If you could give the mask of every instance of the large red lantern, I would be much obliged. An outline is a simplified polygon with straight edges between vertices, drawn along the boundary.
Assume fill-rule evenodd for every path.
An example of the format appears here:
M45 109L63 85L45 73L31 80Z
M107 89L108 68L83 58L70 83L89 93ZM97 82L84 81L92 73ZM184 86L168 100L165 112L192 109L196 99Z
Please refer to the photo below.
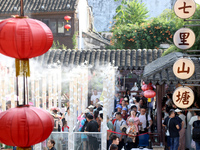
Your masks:
M144 92L144 97L148 98L152 98L156 96L156 95L155 91L151 90L147 90L145 91Z
M67 22L72 19L71 18L70 16L69 16L65 16L64 18Z
M46 111L42 109L33 107L25 106L21 107L19 107L10 109L4 112L0 113L0 141L7 145L14 146L23 147L21 148L29 147L34 144L39 143L47 139L51 133L53 129L54 125L54 120L52 116Z
M21 75L30 76L29 63L29 58L39 56L47 52L51 46L53 42L53 35L51 31L48 26L40 21L34 19L30 19L26 17L19 16L15 16L15 18L11 18L3 20L0 24L0 53L4 54L4 55L16 58L16 76Z
M4 54L4 55L19 59L26 59L34 57L39 56L47 52L51 46L53 42L53 35L51 31L47 25L38 20L32 19L25 17L14 17L16 18L11 18L3 20L0 24L0 53Z
M18 97L18 76L21 75L23 76L23 105L19 107L19 103L17 100L17 108L13 108L1 113L0 114L0 141L7 145L14 146L18 146L17 150L18 149L30 149L30 146L43 141L48 138L52 131L54 126L54 121L51 115L47 112L43 110L38 108L30 107L26 105L28 94L28 88L27 76L30 76L29 62L29 58L39 56L43 54L48 51L51 46L53 42L53 35L50 29L45 24L40 21L34 19L30 19L24 16L23 7L23 0L20 1L21 11L20 16L16 16L13 18L6 19L0 22L0 53L11 57L16 58L15 65L16 65L17 93Z
M72 26L68 24L64 26L65 28L65 30L66 28L68 32L71 27Z

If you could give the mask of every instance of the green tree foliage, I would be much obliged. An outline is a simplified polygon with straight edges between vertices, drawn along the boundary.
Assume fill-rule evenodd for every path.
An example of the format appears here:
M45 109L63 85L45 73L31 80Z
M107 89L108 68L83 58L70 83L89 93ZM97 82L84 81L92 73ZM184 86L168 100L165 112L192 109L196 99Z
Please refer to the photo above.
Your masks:
M174 26L175 26L171 21L170 25L168 22L160 22L159 19L154 18L151 22L147 22L143 23L140 25L135 25L137 24L126 26L128 25L121 25L113 29L113 34L112 43L116 49L128 49L126 48L134 49L142 49L146 48L150 49L159 48L159 46L160 44L165 42L172 43L172 41L173 35L176 30Z
M130 1L122 0L122 2L120 6L116 9L117 15L114 17L115 21L112 27L111 31L113 32L113 36L111 41L112 47L108 47L110 48L121 49L128 49L126 48L135 49L144 49L142 48L152 49L156 48L158 49L161 43L168 43L172 44L173 42L172 37L173 39L173 35L178 27L180 27L175 23L178 21L172 21L171 17L175 18L175 14L174 14L169 10L164 11L159 17L150 19L149 20L147 19L148 15L147 14L148 12L146 7L144 3L140 3L138 0L134 0Z
M148 12L147 7L143 4L145 3L139 3L138 0L122 0L121 5L118 6L116 10L116 16L114 16L115 23L113 24L118 25L129 25L136 24L134 23L140 24L144 22L145 22L146 18L148 18ZM116 0L114 1L118 1L120 0Z

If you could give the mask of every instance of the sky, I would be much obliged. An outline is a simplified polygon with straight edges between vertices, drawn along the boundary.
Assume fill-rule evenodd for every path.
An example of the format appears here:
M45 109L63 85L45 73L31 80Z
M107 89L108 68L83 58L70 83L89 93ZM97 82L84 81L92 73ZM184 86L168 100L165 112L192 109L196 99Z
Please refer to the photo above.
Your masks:
M198 4L200 4L200 0L196 0L194 1Z

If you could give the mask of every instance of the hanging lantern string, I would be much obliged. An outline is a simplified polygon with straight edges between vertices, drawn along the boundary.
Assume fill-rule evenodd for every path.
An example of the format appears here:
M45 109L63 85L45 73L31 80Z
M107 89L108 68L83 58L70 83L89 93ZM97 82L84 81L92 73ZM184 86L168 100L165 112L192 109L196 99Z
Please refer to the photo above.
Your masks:
M23 17L24 17L24 9L23 0L21 0L20 3L20 16Z

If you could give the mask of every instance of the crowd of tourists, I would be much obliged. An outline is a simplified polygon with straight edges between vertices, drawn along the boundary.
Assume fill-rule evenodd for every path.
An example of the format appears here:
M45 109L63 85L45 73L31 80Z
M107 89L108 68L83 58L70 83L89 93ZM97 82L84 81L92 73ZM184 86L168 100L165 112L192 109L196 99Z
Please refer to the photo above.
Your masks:
M142 94L138 95L132 96L128 92L122 96L118 93L115 94L114 101L115 105L112 116L105 116L107 119L107 149L115 149L122 150L120 149L130 150L133 148L144 147L148 146L148 134L156 130L156 125L153 121L155 116L151 115L157 111L155 105L153 97L150 103ZM166 130L166 149L175 150L196 149L200 149L200 129L200 113L191 111L183 111L177 108L173 103L172 98L172 94L169 93L163 98L162 103L162 120L163 126ZM103 127L103 102L99 100L101 96L95 91L91 98L91 103L83 112L77 119L76 131L83 132L101 132ZM54 131L67 132L69 131L68 123L70 114L69 107L69 101L67 101L66 106L66 111L59 116L61 117L56 117L58 114L58 110L54 108L52 114L55 120L55 124ZM101 144L97 137L93 136L86 135L81 137L81 145L82 149L98 150ZM141 138L141 136L146 136L147 138ZM186 129L189 130L189 135L186 130ZM188 142L190 143L188 147Z
M179 109L173 102L172 98L172 94L168 93L167 96L163 97L162 104L162 120L163 126L166 130L166 149L174 150L178 150L193 149L200 150L200 111L184 111ZM199 107L195 101L194 106L190 107L194 109L199 109Z
M130 150L141 146L145 147L148 146L148 138L146 138L146 145L140 145L141 142L145 143L143 138L140 142L140 134L144 135L142 136L148 135L148 132L151 132L153 122L150 114L147 108L148 107L147 100L144 96L140 95L141 96L132 97L127 91L126 95L120 96L119 93L116 93L114 99L115 105L112 116L103 116L103 102L99 100L100 98L100 94L99 96L95 90L94 93L91 97L91 103L83 112L77 119L77 123L76 127L77 131L82 132L101 132L103 128L103 118L106 117L107 121L107 149L111 150L114 149L122 150L120 149ZM58 131L63 132L68 132L69 130L68 123L70 114L69 107L69 101L67 101L66 106L66 111L58 116L58 108L52 108L52 114L54 117L54 132ZM86 135L81 137L81 141L83 149L98 150L100 147L100 143L95 136Z

